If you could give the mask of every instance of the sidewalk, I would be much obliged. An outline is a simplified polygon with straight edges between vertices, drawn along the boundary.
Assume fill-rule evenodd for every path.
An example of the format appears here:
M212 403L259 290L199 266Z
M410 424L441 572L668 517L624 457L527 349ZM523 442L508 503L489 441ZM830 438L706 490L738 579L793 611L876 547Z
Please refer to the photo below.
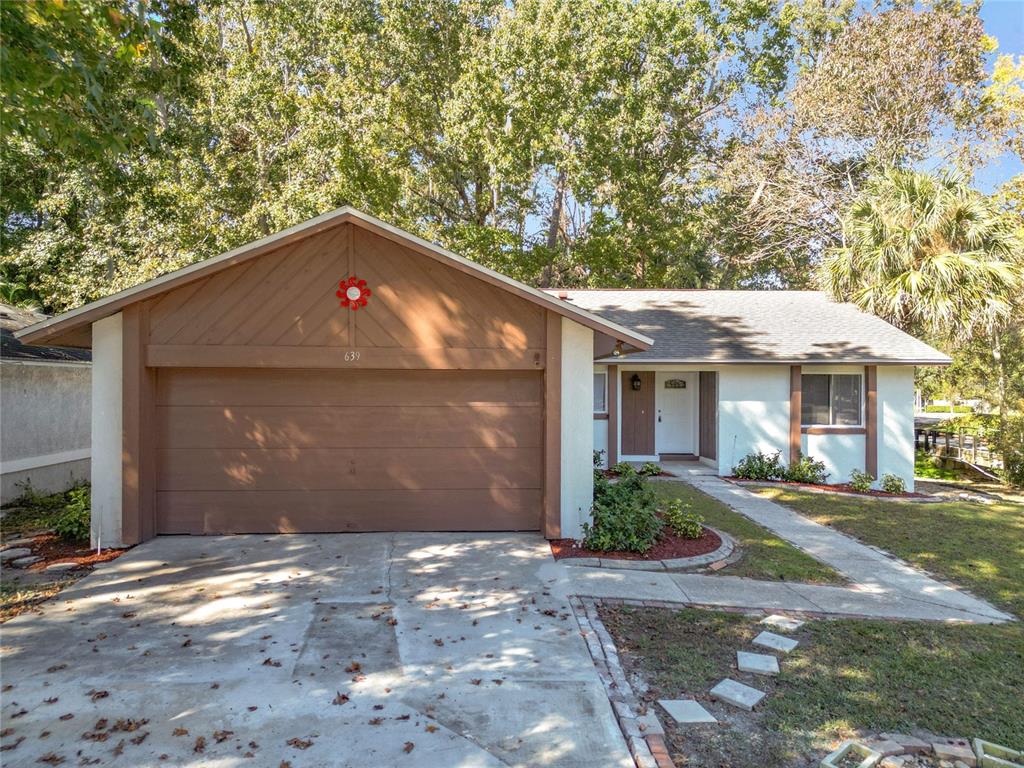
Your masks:
M669 602L698 605L783 610L848 616L985 623L1001 623L1014 618L979 599L941 583L888 554L868 546L844 534L810 520L789 509L725 481L700 465L676 464L670 467L680 478L771 531L849 578L855 586L845 587L760 581L746 578L679 573L675 574L579 567L570 568L571 594L589 597Z

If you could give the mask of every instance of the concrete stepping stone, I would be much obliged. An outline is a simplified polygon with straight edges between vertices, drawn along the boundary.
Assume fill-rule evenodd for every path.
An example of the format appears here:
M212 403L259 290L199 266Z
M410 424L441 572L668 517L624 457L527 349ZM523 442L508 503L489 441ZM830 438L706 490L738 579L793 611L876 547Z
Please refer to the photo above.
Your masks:
M764 675L778 675L780 670L777 658L771 655L747 652L743 651L737 651L737 666L740 671Z
M799 645L799 641L789 638L767 631L762 631L752 642L756 645L783 653L789 653Z
M12 560L11 565L15 567L21 568L29 566L44 559L40 556L31 555Z
M766 696L764 692L730 679L726 678L715 686L710 692L711 697L746 711L752 711L757 704Z
M805 622L801 621L777 614L772 614L761 620L761 624L767 625L779 630L788 632L796 630L803 626Z
M44 570L50 572L68 571L77 568L79 564L72 562L62 562L60 563L55 563L47 566Z
M718 723L717 719L700 704L694 700L659 700L658 702L677 723Z
M11 547L0 552L0 561L14 560L20 558L31 555L31 549L26 547Z

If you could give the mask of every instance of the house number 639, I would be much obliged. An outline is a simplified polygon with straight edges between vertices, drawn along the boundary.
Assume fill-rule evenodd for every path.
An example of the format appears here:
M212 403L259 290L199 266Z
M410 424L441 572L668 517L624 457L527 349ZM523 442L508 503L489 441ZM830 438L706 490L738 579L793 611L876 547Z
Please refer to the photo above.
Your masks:
M345 352L344 357L345 362L354 362L359 360L361 355L360 351L350 350Z

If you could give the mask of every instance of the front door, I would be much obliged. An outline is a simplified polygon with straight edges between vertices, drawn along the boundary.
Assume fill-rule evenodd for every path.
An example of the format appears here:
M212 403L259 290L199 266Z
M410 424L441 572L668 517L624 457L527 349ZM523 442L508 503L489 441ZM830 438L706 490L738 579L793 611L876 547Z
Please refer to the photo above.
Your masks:
M655 454L655 373L651 371L636 372L632 371L623 371L621 375L622 427L622 455L647 455Z
M695 454L695 376L690 373L668 372L657 372L656 377L657 400L656 435L657 450L661 454Z

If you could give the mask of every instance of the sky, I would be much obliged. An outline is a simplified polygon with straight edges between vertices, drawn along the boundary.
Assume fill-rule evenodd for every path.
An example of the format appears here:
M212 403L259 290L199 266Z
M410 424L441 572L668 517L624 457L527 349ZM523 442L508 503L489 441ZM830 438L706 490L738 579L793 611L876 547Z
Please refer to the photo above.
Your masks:
M1017 56L1024 55L1024 0L985 0L980 13L987 34L997 39L999 43L997 54L1013 54ZM975 184L982 192L990 193L1007 180L1016 175L1024 173L1024 165L1018 157L1008 153L992 161L975 173Z

